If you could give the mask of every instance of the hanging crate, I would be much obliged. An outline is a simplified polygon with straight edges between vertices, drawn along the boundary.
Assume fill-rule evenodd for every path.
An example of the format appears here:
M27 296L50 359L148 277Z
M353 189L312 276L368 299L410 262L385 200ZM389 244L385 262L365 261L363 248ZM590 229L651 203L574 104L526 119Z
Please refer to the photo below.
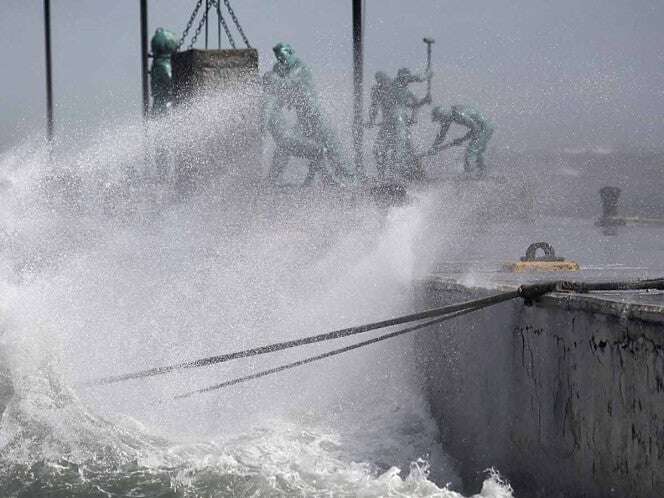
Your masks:
M261 175L261 159L262 149L260 129L260 100L261 96L258 73L258 54L256 49L202 50L193 49L172 54L174 105L182 117L182 127L188 134L184 140L186 154L179 162L183 181L203 180L211 175L241 175L245 177L256 177Z
M176 103L186 102L193 97L206 93L257 85L258 79L258 54L257 49L242 49L206 50L191 49L181 52L177 52L172 55L173 81L176 94Z

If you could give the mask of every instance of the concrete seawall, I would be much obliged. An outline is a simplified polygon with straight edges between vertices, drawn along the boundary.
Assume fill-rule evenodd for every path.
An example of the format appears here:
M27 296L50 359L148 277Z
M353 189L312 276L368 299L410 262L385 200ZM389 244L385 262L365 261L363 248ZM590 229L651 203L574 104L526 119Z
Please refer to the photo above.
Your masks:
M664 309L662 297L637 304L587 295L552 294L529 308L517 300L446 322L417 336L416 346L432 412L439 424L445 448L461 462L462 477L470 490L476 489L482 470L493 465L514 484L518 496L575 497L664 497ZM470 299L495 292L487 289L467 287L443 280L431 279L421 288L420 305L430 307Z

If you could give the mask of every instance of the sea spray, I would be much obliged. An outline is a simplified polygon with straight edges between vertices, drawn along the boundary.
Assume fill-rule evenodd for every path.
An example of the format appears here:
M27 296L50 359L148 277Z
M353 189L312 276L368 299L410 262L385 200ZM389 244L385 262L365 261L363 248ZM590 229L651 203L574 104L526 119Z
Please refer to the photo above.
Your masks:
M7 495L104 496L136 490L180 496L223 496L256 492L269 495L457 496L430 481L459 483L450 462L438 444L437 429L419 390L407 337L232 389L179 402L168 400L177 393L326 350L326 345L122 385L89 388L80 384L90 379L306 335L410 311L413 279L427 267L420 242L437 214L441 196L422 194L409 205L383 213L368 199L343 189L284 192L227 174L183 195L168 184L151 183L138 127L103 130L84 150L61 151L55 164L70 168L64 180L55 178L39 147L17 159L9 152L2 165L9 182L5 230L8 239L2 256L4 317L1 341L15 392L0 423L0 442L3 446L1 487ZM177 152L181 141L195 142L209 124L195 122L183 137L164 123L164 146ZM426 456L432 473L398 471ZM229 105L221 96L211 109ZM152 197L147 185L163 194Z

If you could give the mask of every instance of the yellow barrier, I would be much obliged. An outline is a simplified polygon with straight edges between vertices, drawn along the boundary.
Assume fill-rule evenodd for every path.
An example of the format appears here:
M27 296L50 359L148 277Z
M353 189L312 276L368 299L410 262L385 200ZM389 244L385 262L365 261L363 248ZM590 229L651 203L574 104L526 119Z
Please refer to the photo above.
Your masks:
M519 261L521 262L507 263L503 264L503 271L516 273L529 272L575 272L580 271L580 267L578 263L573 261Z

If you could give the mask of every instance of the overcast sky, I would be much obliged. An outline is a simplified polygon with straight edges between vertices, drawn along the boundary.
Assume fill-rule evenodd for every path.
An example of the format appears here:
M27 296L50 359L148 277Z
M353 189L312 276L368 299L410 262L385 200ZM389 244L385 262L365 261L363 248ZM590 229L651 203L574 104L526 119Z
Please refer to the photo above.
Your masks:
M434 101L441 104L470 103L484 111L497 124L496 145L526 148L620 146L660 148L664 135L664 0L366 0L366 38L365 77L369 83L378 68L394 72L401 66L423 67L426 52L421 36L434 36ZM93 129L99 121L110 121L140 115L139 0L52 0L52 20L57 134L76 128ZM343 76L350 89L351 53L351 0L233 0L233 6L253 45L258 48L263 71L273 62L270 47L280 40L290 41L319 78ZM42 0L0 0L0 32L3 38L2 77L0 81L0 150L43 133L45 108ZM160 25L181 33L195 2L188 0L150 0L150 34ZM211 37L216 47L216 27Z

